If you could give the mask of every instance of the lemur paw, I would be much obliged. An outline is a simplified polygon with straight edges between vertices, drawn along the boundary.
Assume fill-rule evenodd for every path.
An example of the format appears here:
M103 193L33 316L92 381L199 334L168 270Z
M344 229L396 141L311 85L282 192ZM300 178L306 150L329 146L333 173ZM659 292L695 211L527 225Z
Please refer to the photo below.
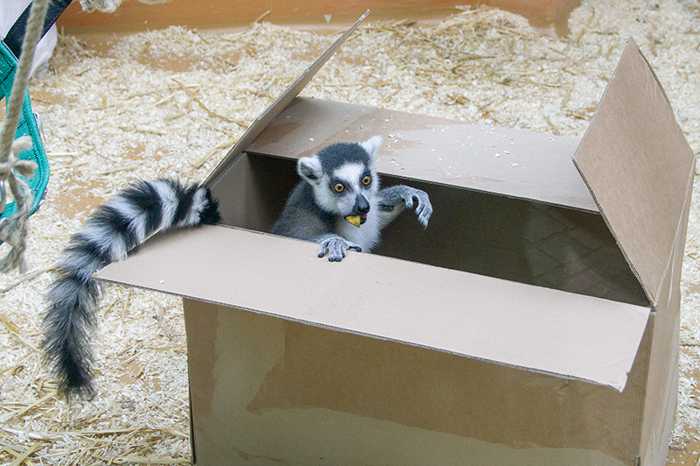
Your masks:
M429 197L427 193L418 189L407 187L406 192L401 194L402 199L406 208L412 209L415 203L415 212L419 222L426 229L433 212L433 208Z
M320 249L318 255L319 258L327 256L329 262L340 262L346 255L346 251L353 250L353 251L362 252L362 248L358 244L348 241L341 237L335 236L324 239L319 243Z

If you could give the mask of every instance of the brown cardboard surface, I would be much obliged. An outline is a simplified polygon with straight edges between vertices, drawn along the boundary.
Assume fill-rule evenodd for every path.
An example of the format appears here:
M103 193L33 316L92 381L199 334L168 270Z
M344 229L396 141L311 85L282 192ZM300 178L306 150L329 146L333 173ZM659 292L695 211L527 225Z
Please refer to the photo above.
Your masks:
M678 392L678 369L680 318L679 312L680 306L680 290L677 283L674 287L670 284L671 280L666 280L664 290L661 296L664 302L655 313L655 324L653 330L653 340L644 412L640 450L643 466L661 466L665 465L675 417Z
M436 213L427 229L421 229L413 214L405 213L383 231L381 244L372 253L483 275L640 305L649 305L646 297L600 214L503 196L496 194L410 179L411 185L428 193ZM290 191L298 181L294 158L275 157L247 152L231 160L231 166L213 187L215 197L219 199L222 224L265 232L269 232L282 210ZM385 186L406 182L400 177L382 174L381 183Z
M669 267L666 271L655 313L652 345L642 430L641 453L643 466L663 466L666 462L667 453L674 422L678 392L678 366L680 335L680 304L681 296L680 285L692 191L692 184L687 185L687 196L679 222Z
M311 154L329 144L342 141L361 141L378 134L383 136L385 141L379 152L378 170L385 174L500 194L591 211L598 211L594 201L571 161L579 139L571 137L558 137L522 130L470 124L447 119L315 99L297 98L286 110L278 115L245 150L267 154L295 158Z
M241 152L252 143L276 115L287 107L292 100L298 95L324 64L332 57L337 50L352 34L369 15L369 11L365 11L355 22L355 23L350 27L341 35L286 89L284 93L280 96L252 123L226 156L208 176L205 183L208 184L223 170L227 167L227 164L230 159Z
M458 466L584 466L636 465L650 339L648 330L623 393L586 383L559 379L428 350L305 325L206 303L184 300L192 391L193 431L197 464L393 466L453 465Z
M617 68L575 155L576 164L590 188L603 215L638 277L651 302L657 303L664 291L661 289L688 194L688 180L692 176L694 156L677 123L665 93L653 72L635 44L630 41L625 48Z
M399 342L449 353L596 383L623 390L647 322L648 308L471 274L368 254L350 254L340 265L317 259L316 244L233 228L211 226L157 237L125 261L112 264L97 274L100 279L166 292L204 301L229 305L312 325Z

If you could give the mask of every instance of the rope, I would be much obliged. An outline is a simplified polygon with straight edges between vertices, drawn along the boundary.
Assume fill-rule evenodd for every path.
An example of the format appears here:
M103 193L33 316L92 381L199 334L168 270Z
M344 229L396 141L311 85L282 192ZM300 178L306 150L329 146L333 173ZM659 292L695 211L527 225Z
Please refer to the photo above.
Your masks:
M80 0L80 3L83 10L87 12L99 11L103 13L111 13L115 12L122 2L122 0Z
M8 112L5 119L0 137L0 212L4 211L6 198L5 184L9 185L17 207L16 211L11 217L0 220L0 240L9 244L11 249L5 257L0 257L0 272L6 272L19 267L21 273L27 269L23 255L26 248L27 221L32 201L31 189L17 174L27 177L32 175L36 167L34 163L18 159L21 152L31 147L31 139L23 138L14 141L24 97L28 84L36 47L41 37L50 0L34 0L32 5L22 46L22 52L14 78Z
M27 268L23 255L26 248L26 225L32 202L32 193L27 183L15 175L18 173L23 176L30 177L36 168L36 164L31 161L22 160L17 157L21 152L32 147L32 140L27 136L23 136L13 143L9 159L4 163L0 164L0 179L6 179L16 203L16 211L12 217L0 220L0 240L12 247L4 257L0 257L0 272L8 272L18 267L22 274ZM0 183L0 206L4 206L6 199L6 191Z

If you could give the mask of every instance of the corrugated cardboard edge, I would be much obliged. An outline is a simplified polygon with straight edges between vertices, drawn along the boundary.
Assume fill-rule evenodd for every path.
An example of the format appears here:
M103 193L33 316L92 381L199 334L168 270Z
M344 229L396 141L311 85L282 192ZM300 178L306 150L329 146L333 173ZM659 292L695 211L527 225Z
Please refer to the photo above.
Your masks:
M672 261L672 252L673 246L678 239L679 233L681 229L684 215L680 215L677 221L670 249L666 254L666 263L660 279L655 285L643 279L637 267L627 251L623 240L612 224L599 197L591 185L590 181L577 159L580 155L581 146L589 135L596 124L596 118L601 110L598 108L580 142L579 147L574 155L573 162L587 186L608 228L615 239L622 253L653 307L656 307L663 283L663 277L667 274ZM673 113L670 101L656 74L633 39L628 39L622 57L630 53L634 53L641 57L654 79L666 102L669 112ZM694 155L688 173L686 184L686 194L681 211L689 201L696 159ZM610 84L608 84L600 100L601 105L609 98ZM674 117L673 121L682 136L682 131ZM616 69L611 82L616 78L620 70Z
M355 31L359 26L369 15L370 11L366 10L355 22L352 26L348 29L325 50L322 55L313 62L260 116L256 118L252 124L224 158L205 179L204 184L210 186L221 173L225 171L230 160L245 150L259 135L278 114L282 112L305 87L328 60L335 54L337 50Z
M189 420L189 424L190 434L189 439L191 451L191 460L192 464L197 464L197 458L195 444L195 432L193 422L192 397L191 383L188 383L188 404ZM188 367L188 381L191 380Z

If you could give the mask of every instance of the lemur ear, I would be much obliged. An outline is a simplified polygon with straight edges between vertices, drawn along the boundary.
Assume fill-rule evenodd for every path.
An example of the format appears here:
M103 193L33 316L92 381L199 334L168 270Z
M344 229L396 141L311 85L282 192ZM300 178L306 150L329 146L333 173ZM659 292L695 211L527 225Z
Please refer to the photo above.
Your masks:
M365 141L360 143L360 146L364 148L369 155L372 160L376 159L376 154L379 148L383 142L383 138L378 135L372 137Z
M316 155L311 157L304 157L299 159L297 165L297 171L300 177L311 184L318 184L322 176L322 168L320 160Z

